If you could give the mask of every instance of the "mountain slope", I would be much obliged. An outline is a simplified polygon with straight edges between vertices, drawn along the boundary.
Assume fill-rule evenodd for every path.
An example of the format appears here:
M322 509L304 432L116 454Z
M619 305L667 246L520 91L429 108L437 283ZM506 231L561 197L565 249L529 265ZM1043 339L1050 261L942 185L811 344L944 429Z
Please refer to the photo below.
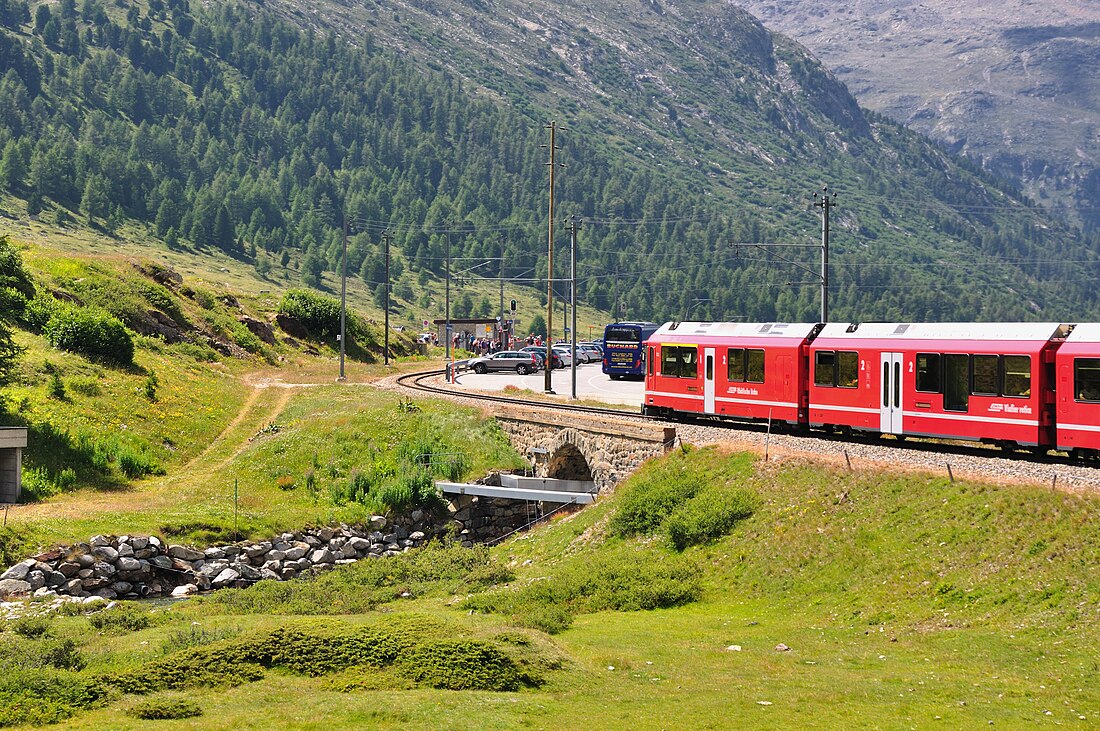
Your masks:
M1042 201L1078 209L1082 218L1094 224L1100 219L1100 141L1100 86L1093 71L1100 62L1100 5L1063 0L1045 2L973 0L883 0L828 7L806 1L738 0L739 4L763 19L767 26L799 40L821 57L864 104L981 161L990 169L1019 181Z
M539 287L546 276L546 120L563 120L558 233L570 213L583 216L578 273L583 300L645 318L812 319L818 311L812 247L794 267L761 250L728 242L816 245L819 223L809 196L825 182L842 194L833 224L833 318L989 319L1012 318L1082 319L1098 312L1094 281L1100 269L1088 240L999 184L888 120L861 111L842 85L797 44L768 32L752 17L725 2L638 3L595 9L572 3L464 3L436 0L382 5L317 4L305 11L289 2L192 8L180 0L122 11L87 0L80 12L66 4L42 26L24 21L5 31L11 70L2 80L1 183L36 211L70 226L74 217L111 233L125 218L145 224L170 246L224 250L272 276L297 270L314 286L340 263L343 211L351 223L348 267L378 292L384 276L380 238L384 228L394 234L395 288L406 301L443 272L448 248L464 277L497 271L502 251L506 277Z

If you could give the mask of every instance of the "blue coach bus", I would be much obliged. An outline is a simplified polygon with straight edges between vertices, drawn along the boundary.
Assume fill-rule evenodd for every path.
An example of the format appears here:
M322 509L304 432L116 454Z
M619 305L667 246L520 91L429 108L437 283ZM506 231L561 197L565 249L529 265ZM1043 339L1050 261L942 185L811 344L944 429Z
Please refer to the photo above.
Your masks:
M624 377L642 380L645 374L645 357L643 343L661 326L650 322L619 322L606 325L604 333L604 354L601 369L613 379L619 379Z

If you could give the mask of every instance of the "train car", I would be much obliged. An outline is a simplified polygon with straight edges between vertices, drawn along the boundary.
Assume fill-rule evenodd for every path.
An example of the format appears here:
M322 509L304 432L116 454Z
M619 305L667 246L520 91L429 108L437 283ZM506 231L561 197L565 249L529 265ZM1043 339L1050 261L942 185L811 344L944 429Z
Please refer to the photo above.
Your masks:
M1065 450L1077 456L1095 458L1100 457L1100 323L1084 323L1076 326L1059 348L1056 357L1057 385L1056 429L1058 449Z
M650 337L647 343L644 413L670 415L677 412L720 416L740 420L758 421L775 420L803 426L808 416L806 408L807 344L822 326L815 323L735 323L675 322L665 324Z
M644 342L660 327L656 323L644 322L617 322L606 326L604 333L602 371L613 379L630 378L641 380L645 372L645 357Z
M859 431L976 440L1008 446L1052 447L1055 441L1054 381L1051 363L1070 328L1056 323L868 323L857 325L827 324L810 346L809 419L810 427L840 427Z

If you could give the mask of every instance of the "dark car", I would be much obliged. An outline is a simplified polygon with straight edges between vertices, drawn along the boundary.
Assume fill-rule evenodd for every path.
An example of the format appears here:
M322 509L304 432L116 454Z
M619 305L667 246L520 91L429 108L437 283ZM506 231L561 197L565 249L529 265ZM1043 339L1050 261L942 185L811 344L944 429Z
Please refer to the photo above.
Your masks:
M545 346L532 346L523 347L520 352L533 353L538 357L540 368L544 367L546 349ZM560 355L552 351L552 366L554 369L563 368L564 366Z
M488 356L471 359L468 363L468 367L476 373L482 374L493 371L513 370L522 375L528 374L537 371L540 367L538 359L530 353L519 351L501 351Z

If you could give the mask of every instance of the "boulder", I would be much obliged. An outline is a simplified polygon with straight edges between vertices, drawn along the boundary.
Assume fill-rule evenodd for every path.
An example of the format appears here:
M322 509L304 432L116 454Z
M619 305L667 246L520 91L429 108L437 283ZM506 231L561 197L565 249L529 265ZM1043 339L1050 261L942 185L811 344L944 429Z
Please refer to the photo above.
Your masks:
M12 597L21 597L30 594L32 590L30 584L22 579L6 578L0 580L0 600Z
M312 552L309 558L310 562L315 565L330 564L334 562L336 557L334 555L328 548L322 548Z
M170 557L190 562L196 561L204 558L204 554L191 548L179 545L170 545L167 553Z
M185 584L173 588L171 592L171 597L186 597L198 593L198 587L194 584Z
M232 585L242 577L240 573L231 568L224 568L211 582L211 586L216 589Z
M18 563L11 567L2 574L0 574L0 580L15 580L20 581L24 580L29 572L33 569L37 562L33 559L27 559Z

